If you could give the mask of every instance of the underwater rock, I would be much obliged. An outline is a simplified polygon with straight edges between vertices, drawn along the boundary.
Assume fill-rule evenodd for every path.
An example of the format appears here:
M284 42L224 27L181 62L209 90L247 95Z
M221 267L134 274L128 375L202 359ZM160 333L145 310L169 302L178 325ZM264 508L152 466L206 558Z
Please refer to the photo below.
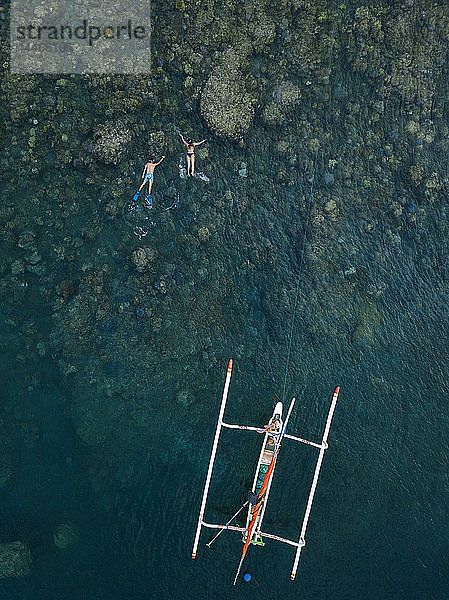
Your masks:
M60 282L58 286L58 292L61 297L65 300L67 300L74 296L77 290L77 287L74 281L70 279L67 279Z
M282 124L285 120L285 115L277 104L273 102L267 104L262 113L262 118L264 122L268 125L277 125Z
M151 247L145 247L137 249L133 253L132 258L132 262L135 264L137 271L142 272L148 268L153 262L157 254L156 250Z
M154 283L154 288L162 294L166 294L167 292L167 283L165 279L163 278L162 278Z
M273 100L266 105L262 113L262 119L269 125L278 125L286 121L286 115L299 104L301 97L301 91L298 86L289 81L286 81L279 84L274 90L272 96Z
M25 261L30 264L32 265L36 265L39 261L40 262L42 257L39 255L37 251L34 251L34 252L26 257L25 256Z
M176 401L179 403L184 406L189 406L193 404L195 400L194 394L189 390L179 390L176 394Z
M403 210L402 205L398 202L392 202L389 207L392 213L396 218L400 218L402 216Z
M209 240L211 236L211 234L208 228L206 227L200 227L198 230L198 237L200 241L205 242Z
M322 178L325 185L330 186L334 183L335 178L333 174L329 172L326 171L323 175L323 177Z
M371 346L379 328L382 323L382 315L378 310L375 302L369 302L358 312L358 322L353 335L353 343L359 346Z
M23 543L19 541L8 543L0 545L0 577L7 577L12 576L19 577L28 575L30 571L31 559L29 548Z
M202 146L195 151L200 159L203 160L209 157L209 151L207 147Z
M241 31L240 31L242 43L245 44L249 42L255 53L265 52L269 52L270 46L274 41L276 36L276 26L265 9L257 2L247 6L245 17L246 22Z
M419 123L413 120L410 120L406 125L405 130L409 133L413 134L417 134L419 132L420 128Z
M412 180L416 185L420 183L423 177L424 173L424 169L422 166L418 165L412 165L410 168L410 175Z
M425 188L428 190L440 190L441 186L441 181L440 183L438 173L434 172L432 172L429 177L425 182Z
M16 275L21 274L25 272L25 265L19 258L11 263L11 271L13 275Z
M335 219L337 218L339 214L339 210L337 205L334 199L330 199L325 205L324 209L327 214L330 218Z
M256 100L251 95L245 87L244 64L243 59L235 49L231 48L218 55L215 65L202 92L200 106L202 115L210 128L219 135L234 138L240 137L250 126L253 119Z
M367 291L368 294L374 298L376 298L380 296L386 291L387 287L386 283L382 282L376 282L374 283L369 285Z
M276 34L276 29L274 24L265 10L256 3L252 6L252 13L246 13L247 26L246 27L247 33L251 41L251 44L255 52L259 52L268 51L270 44L274 41Z
M76 542L78 538L78 534L76 528L70 523L64 523L56 526L53 534L53 538L55 545L58 549L65 549L70 546Z
M109 200L105 206L105 212L111 217L116 217L119 212L119 205L116 198L114 198ZM91 234L94 233L91 229Z
M169 150L170 145L165 134L163 131L155 131L150 133L147 137L145 141L147 156L149 159L152 158L156 160L159 160L163 152Z
M296 85L289 81L285 81L278 85L273 92L273 99L276 104L284 111L290 110L296 106L299 102L301 98L301 92L300 88Z
M97 127L94 133L94 137L93 150L96 156L103 162L107 164L117 164L123 159L127 148L133 136L132 132L120 122L114 123L105 123Z
M35 234L32 232L25 232L20 236L18 241L17 244L20 248L33 251L36 249L35 244Z
M288 141L286 140L281 140L277 143L276 148L279 153L284 154L290 152L292 149Z
M44 357L45 356L47 352L47 348L45 343L41 340L36 344L36 348L40 357ZM0 478L1 480L1 476L0 474ZM1 487L1 482L0 485Z

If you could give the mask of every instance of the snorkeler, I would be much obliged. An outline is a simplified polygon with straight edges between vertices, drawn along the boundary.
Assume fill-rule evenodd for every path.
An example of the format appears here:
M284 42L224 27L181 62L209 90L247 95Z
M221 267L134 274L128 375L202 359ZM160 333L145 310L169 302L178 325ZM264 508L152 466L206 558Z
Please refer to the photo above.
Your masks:
M208 140L205 139L199 142L193 142L191 139L185 140L181 133L179 134L187 148L187 176L194 176L195 170L195 160L194 147L203 143Z
M149 207L152 207L153 202L151 194L154 176L153 175L155 167L161 163L164 160L165 156L161 156L163 157L157 162L153 159L151 159L145 164L142 176L143 182L133 198L134 202L138 199L140 191L148 181L148 192L146 201Z

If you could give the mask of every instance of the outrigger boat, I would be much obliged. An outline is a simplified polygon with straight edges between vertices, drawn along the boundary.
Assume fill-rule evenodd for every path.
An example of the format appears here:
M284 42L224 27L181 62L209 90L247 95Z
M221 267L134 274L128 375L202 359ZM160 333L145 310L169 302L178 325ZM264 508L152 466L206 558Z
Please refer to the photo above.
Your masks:
M228 366L218 420L205 483L192 553L192 559L196 558L199 541L202 527L220 530L206 546L211 545L225 529L242 533L244 545L240 562L234 580L235 586L246 554L250 544L264 545L263 538L273 539L295 547L296 551L291 574L291 580L295 579L302 549L305 545L305 536L320 471L325 451L328 447L327 441L340 388L336 387L334 392L321 443L312 442L286 433L287 425L295 403L295 398L292 399L286 416L283 421L283 406L281 402L277 403L267 426L262 429L251 426L224 423L223 418L228 395L233 363L231 358ZM241 507L226 524L215 524L204 521L204 516L213 468L222 427L233 429L254 431L264 434L264 438L254 478L252 489L248 494L246 502ZM261 528L270 491L279 450L284 437L288 439L318 448L319 452L298 542L294 541L269 533L262 532ZM247 505L248 510L245 528L230 524Z

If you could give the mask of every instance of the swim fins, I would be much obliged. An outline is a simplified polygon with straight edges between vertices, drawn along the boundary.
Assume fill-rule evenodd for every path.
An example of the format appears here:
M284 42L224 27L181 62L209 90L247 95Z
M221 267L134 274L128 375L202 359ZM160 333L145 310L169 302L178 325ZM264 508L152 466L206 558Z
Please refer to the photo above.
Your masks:
M146 203L147 201L147 206L150 208L152 208L153 204L153 200L151 195L149 194L147 194Z
M133 197L133 200L136 201L137 201L137 200L139 196L139 191L137 191Z

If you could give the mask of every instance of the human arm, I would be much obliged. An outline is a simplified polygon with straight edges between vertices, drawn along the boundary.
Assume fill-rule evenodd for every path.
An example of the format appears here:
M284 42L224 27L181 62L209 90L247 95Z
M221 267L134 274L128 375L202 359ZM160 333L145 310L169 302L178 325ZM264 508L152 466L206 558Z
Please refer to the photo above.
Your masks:
M180 132L179 134L180 136L183 142L183 143L187 145L187 143L182 134Z
M194 143L195 147L197 145L199 145L205 142L206 141L208 140L206 139L203 140L199 142Z
M161 156L163 157L154 165L156 166L158 165L164 160L165 156Z
M142 175L142 178L144 178L147 170L147 164L145 164Z

